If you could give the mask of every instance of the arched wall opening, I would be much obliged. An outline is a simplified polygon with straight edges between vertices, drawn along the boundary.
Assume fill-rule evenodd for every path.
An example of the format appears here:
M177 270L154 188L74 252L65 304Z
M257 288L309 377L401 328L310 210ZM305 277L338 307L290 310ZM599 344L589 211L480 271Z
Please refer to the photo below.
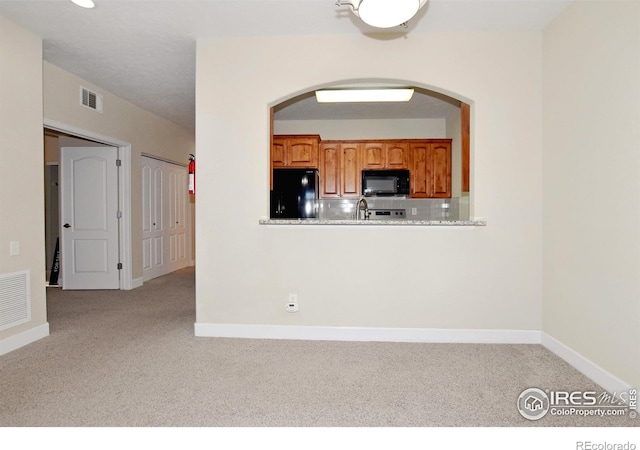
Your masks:
M344 159L327 164L323 156L329 155L331 145L335 148L337 143L359 144L401 142L409 146L416 141L450 140L450 154L448 164L448 189L444 192L433 190L433 194L420 194L412 187L411 200L425 200L417 205L426 206L431 197L451 200L438 203L438 208L453 208L445 214L437 214L433 219L469 220L470 216L471 140L471 99L438 87L405 80L359 79L329 82L292 93L270 103L270 189L273 188L273 168L284 167L274 154L274 148L282 150L279 137L318 137L318 155L316 159L319 170L321 190L319 197L321 202L340 199L344 202L358 196L353 192L347 192L343 189L323 190L328 179L344 177ZM412 87L415 93L409 102L391 103L374 102L370 103L318 103L315 98L315 91L320 89L393 88ZM411 171L417 167L410 147L406 167ZM358 172L368 167L366 162L358 161ZM326 175L335 170L337 175ZM414 184L414 172L410 177Z

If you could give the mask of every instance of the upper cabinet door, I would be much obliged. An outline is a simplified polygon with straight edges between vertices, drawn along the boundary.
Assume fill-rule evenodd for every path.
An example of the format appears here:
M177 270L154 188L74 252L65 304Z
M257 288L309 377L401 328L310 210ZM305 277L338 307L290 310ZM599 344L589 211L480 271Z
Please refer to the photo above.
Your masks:
M408 144L404 143L385 143L386 164L386 168L391 169L408 169L408 152Z
M362 169L382 169L386 168L386 163L385 144L381 143L364 143L362 146Z
M273 140L271 152L272 166L275 167L286 167L286 139L274 137Z
M288 140L287 158L288 166L302 168L317 168L318 164L318 154L319 140L315 138L292 138Z

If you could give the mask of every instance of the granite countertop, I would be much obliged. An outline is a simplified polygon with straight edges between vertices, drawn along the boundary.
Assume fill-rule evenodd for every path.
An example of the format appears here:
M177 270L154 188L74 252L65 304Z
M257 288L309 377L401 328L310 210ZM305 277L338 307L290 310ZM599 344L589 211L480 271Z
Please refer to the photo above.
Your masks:
M378 226L486 226L486 220L482 219L442 221L436 220L342 220L320 219L259 219L259 225L303 225L307 226L318 225L330 226L337 225Z

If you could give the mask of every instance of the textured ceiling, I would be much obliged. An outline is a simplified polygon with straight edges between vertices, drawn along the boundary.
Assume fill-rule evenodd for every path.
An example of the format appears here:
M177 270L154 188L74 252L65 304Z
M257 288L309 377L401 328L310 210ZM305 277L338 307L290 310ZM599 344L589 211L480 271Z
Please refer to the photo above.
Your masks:
M254 36L373 33L379 31L365 25L351 13L347 7L337 8L334 0L186 0L174 1L136 0L96 0L96 8L88 10L77 7L67 0L0 0L0 14L42 38L44 59L141 107L188 129L195 129L195 43L197 39ZM410 21L407 31L401 28L388 31L410 33L452 30L541 30L573 0L432 0ZM383 114L382 109L389 110L389 114L413 116L417 112L386 106L374 113L371 108L359 106L358 114ZM312 101L297 106L296 117L311 118L312 114L324 114L312 108ZM356 114L343 105L341 115Z

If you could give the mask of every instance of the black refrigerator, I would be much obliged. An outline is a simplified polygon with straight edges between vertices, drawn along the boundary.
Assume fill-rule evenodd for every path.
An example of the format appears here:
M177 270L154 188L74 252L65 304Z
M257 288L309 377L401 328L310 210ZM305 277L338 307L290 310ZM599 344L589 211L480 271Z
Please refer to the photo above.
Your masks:
M270 219L299 219L316 218L318 214L319 182L319 175L317 169L273 169L273 190L271 191L270 208Z

